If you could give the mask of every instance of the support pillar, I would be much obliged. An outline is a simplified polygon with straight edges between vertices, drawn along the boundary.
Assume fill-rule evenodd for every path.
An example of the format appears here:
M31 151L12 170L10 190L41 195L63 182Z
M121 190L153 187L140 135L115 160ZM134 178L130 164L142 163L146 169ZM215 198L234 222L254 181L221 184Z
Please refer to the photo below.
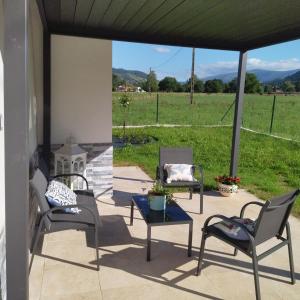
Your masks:
M247 51L240 51L239 62L238 72L237 85L237 89L235 103L234 121L233 126L232 144L231 153L230 176L236 176L237 174L238 158L239 154L240 142L240 132L242 119L243 105L244 96L245 80L246 73L247 55Z
M4 112L5 118L4 122L5 142L5 193L6 249L6 289L4 299L23 300L28 299L28 256L29 248L28 219L29 201L28 197L29 185L29 147L28 143L29 117L29 98L27 77L28 67L28 0L4 0Z

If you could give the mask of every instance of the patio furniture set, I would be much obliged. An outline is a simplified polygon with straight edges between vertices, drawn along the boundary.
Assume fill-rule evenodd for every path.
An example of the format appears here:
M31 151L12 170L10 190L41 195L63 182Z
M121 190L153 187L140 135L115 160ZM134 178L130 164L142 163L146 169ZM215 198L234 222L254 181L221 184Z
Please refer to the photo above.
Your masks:
M295 279L291 235L288 219L295 201L300 192L298 188L294 191L279 197L274 198L264 203L258 202L250 202L242 207L239 217L234 216L229 218L220 214L211 216L207 218L202 229L202 237L196 274L200 276L204 255L206 239L212 236L234 247L234 255L241 251L252 259L256 295L256 299L261 299L258 271L258 261L287 245L289 257L291 284L295 284ZM29 270L32 266L34 256L37 252L37 247L42 234L71 229L82 230L94 230L96 259L97 265L96 269L99 270L98 233L98 228L100 224L100 218L93 192L89 187L87 180L81 174L62 174L51 178L47 172L42 172L43 166L37 167L30 181L30 185L36 197L40 211L40 218L37 230L33 240L32 253ZM203 169L199 166L200 181L194 178L195 170L192 149L186 148L161 148L157 170L157 180L165 187L185 187L189 188L191 200L193 191L199 191L200 197L200 214L203 214L203 186L204 182ZM148 195L134 195L131 202L130 225L133 225L134 206L136 206L147 226L147 261L151 261L151 227L158 226L185 224L189 225L188 238L188 257L192 254L193 219L174 201L169 201L163 211L150 210ZM68 176L80 176L86 184L86 189L75 191L77 203L70 205L59 205L53 206L46 196L51 182ZM191 174L194 179L190 181L184 180L171 182L167 179L170 174L166 169L166 164L183 164L191 166ZM280 242L268 250L258 255L256 250L257 246L273 238L277 238ZM261 209L255 221L244 217L246 208L251 205L261 206ZM69 211L76 208L77 212Z

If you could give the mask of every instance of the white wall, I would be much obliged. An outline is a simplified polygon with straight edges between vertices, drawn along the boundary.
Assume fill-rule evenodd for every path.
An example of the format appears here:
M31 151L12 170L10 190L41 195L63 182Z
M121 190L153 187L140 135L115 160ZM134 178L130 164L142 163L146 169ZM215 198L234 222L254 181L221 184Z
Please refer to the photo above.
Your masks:
M65 143L67 137L71 135L75 137L77 143L111 143L112 139L112 49L111 41L84 38L53 35L51 41L51 78L52 82L51 89L51 144L56 144Z
M3 72L4 67L3 62L3 51L4 47L3 34L4 34L3 29L3 22L4 24L3 15L3 4L2 0L0 0L0 117L2 116L1 122L0 135L0 274L1 288L0 299L2 294L2 298L5 299L6 297L6 262L5 257L6 253L5 240L5 179L4 166L5 168L4 161L4 131L3 127L4 119L4 95Z

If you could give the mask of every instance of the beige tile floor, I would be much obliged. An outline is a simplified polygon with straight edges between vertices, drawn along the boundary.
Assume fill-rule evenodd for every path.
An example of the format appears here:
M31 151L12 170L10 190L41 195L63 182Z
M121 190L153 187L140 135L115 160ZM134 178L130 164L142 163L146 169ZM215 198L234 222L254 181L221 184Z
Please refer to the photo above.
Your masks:
M36 255L30 277L30 300L38 300L117 299L135 299L254 299L254 285L250 259L243 254L233 257L232 248L213 238L208 239L203 270L200 277L195 277L202 225L205 219L212 214L221 213L229 216L238 214L240 207L248 201L257 200L253 195L242 191L232 198L224 198L213 192L205 194L205 214L199 215L199 197L195 194L192 200L188 200L188 193L176 194L177 201L189 214L194 219L193 255L189 258L186 250L188 229L187 225L166 226L153 228L152 233L153 242L151 262L146 262L145 256L146 226L139 213L135 210L135 218L133 226L129 226L130 200L133 193L145 193L152 183L149 177L140 169L136 167L114 168L114 195L112 199L102 199L97 201L103 224L99 233L100 249L100 272L95 271L95 254L90 242L90 234L78 231L66 231L45 236L40 257ZM287 248L285 247L260 262L260 279L262 299L300 299L300 221L292 216L290 220L292 230L296 277L299 282L294 285L289 285L289 272ZM258 211L254 208L249 208L249 216L255 216ZM262 250L273 243L269 243L260 248Z

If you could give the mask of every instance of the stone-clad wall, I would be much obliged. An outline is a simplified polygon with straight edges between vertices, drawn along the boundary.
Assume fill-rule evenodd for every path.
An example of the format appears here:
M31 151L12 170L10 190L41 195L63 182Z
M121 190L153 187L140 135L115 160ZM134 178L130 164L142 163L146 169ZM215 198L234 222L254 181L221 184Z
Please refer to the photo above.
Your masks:
M107 143L103 144L99 143L91 143L87 144L79 144L79 146L88 152L87 157L87 163L85 175L88 181L90 189L93 189L95 197L112 197L113 171L113 148L112 144ZM52 154L63 145L51 145ZM52 172L54 169L53 163L54 161L54 156L53 154L52 165Z
M96 197L112 197L113 187L112 189L113 179L113 146L110 144L81 144L80 146L88 152L87 160L86 173L86 177L89 183L91 190L92 188Z

